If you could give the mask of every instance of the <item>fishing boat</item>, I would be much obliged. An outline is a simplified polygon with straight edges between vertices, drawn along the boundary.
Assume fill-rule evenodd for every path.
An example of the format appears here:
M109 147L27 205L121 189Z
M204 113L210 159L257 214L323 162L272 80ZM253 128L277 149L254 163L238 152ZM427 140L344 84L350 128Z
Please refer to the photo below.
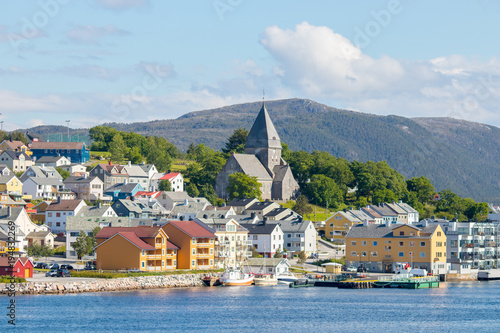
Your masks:
M220 279L221 284L225 286L242 286L251 285L254 281L254 273L245 273L239 268L231 268L226 270L225 270Z
M296 280L298 279L292 272L288 271L285 272L279 275L277 275L278 284L288 284L292 283Z
M258 286L267 285L274 285L278 284L278 280L276 276L272 274L256 274L254 278L254 284Z
M435 276L416 277L409 274L400 274L387 277L380 277L377 281L373 282L373 287L378 288L399 288L414 289L435 288L439 288L439 277Z

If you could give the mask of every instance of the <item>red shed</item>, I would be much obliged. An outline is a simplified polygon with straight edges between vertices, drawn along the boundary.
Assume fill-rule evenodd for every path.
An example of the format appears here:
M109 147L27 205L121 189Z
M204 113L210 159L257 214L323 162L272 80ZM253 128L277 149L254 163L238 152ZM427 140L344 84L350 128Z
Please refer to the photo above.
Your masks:
M16 277L29 278L33 278L33 264L28 258L24 257L18 258L13 258L16 260L13 268L11 268L10 264L7 257L0 257L0 275L7 275Z

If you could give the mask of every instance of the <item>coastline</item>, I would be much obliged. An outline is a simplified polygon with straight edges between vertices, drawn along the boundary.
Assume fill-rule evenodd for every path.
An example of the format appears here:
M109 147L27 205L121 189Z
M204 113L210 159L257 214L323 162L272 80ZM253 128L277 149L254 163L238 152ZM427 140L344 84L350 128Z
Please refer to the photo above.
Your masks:
M217 273L206 274L204 273L197 274L166 275L130 277L124 278L86 280L78 281L64 282L62 277L60 281L48 282L36 282L16 283L15 291L16 295L24 295L29 294L33 295L42 294L59 294L74 293L97 292L121 291L147 289L199 287L204 285L200 279L208 275L214 277L218 277ZM1 291L0 295L7 295L8 291L5 287L5 284L0 284Z

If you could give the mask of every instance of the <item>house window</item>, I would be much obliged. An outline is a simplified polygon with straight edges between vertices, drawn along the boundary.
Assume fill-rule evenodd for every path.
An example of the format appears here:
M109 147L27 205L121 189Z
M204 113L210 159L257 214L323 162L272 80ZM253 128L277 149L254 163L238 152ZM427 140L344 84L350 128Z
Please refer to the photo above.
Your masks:
M423 247L427 246L426 245L426 242L420 242L420 246Z
M355 257L356 255L357 257L356 251L352 251L351 254L351 256Z
M145 268L145 261L142 261L141 263L141 267L144 268ZM144 251L143 250L143 252L144 252Z
M404 246L404 242L400 241L399 244L400 247L403 247Z
M62 215L60 213L56 213L56 217L60 217Z
M196 244L196 241L194 237L192 240L192 244Z
M384 250L385 248L385 251L391 251L391 246L385 246Z
M142 256L146 255L145 254L145 250L142 250Z
M367 256L367 252L364 251L361 253L362 257L366 257Z
M165 244L165 238L162 238L162 244Z
M362 246L366 246L367 245L367 241L362 241Z
M162 260L162 267L165 267L165 262L166 261Z
M404 257L404 252L399 252L398 255L400 257Z
M372 246L377 246L378 245L378 241L373 241L372 244Z
M441 236L441 232L437 232L437 236Z
M77 237L79 234L79 232L70 232L70 236L75 237Z
M357 246L356 241L351 241L351 245L354 246L356 246L356 244Z
M213 266L213 261L214 260L210 259L210 266Z
M377 257L378 255L379 254L375 251L370 254L374 257Z
M196 249L193 248L192 250L192 254L195 255L196 253Z
M333 227L333 223L330 223L330 227Z
M442 247L442 242L436 242L436 247Z
M426 257L426 253L424 252L420 252L420 256L421 258L425 258Z
M165 249L162 249L162 255L165 255Z
M193 268L195 265L195 260L194 261L193 259L191 264Z
M213 254L213 250L214 249L210 248L210 254Z
M48 217L52 217L52 213L50 212L48 212L47 215Z
M57 222L56 225L58 227L60 227L61 223L59 222Z
M404 231L400 231L399 235L402 236L404 236Z

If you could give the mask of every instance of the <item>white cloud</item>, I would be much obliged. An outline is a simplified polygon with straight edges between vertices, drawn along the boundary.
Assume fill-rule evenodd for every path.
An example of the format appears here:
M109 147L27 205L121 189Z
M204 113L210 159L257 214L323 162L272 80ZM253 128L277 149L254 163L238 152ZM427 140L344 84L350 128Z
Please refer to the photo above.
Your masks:
M124 36L130 34L129 32L118 28L112 25L103 26L101 27L88 25L86 26L78 26L73 28L66 33L67 38L71 41L76 43L100 45L101 44L101 40L106 37L113 36Z

